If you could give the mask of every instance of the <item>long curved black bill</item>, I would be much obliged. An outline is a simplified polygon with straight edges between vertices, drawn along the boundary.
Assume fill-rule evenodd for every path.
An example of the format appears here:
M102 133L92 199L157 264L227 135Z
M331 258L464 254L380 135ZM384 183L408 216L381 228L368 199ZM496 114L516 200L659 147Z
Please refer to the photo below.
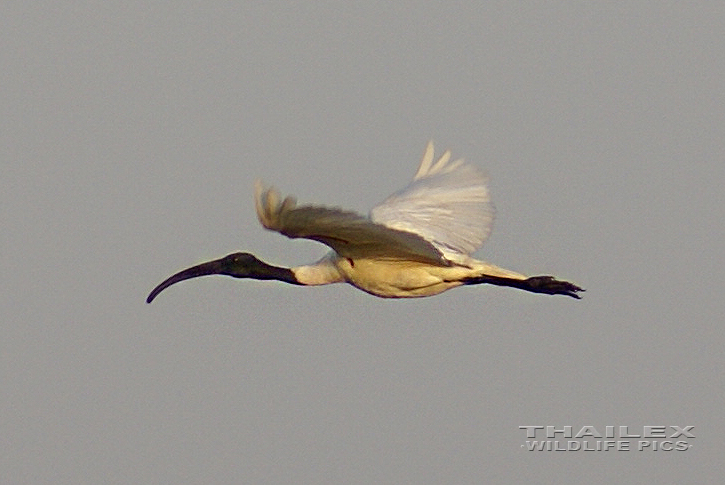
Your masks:
M218 274L222 271L222 265L221 260L215 260L194 266L179 272L169 277L152 290L146 300L147 303L151 303L161 291L172 285L181 281L202 276Z

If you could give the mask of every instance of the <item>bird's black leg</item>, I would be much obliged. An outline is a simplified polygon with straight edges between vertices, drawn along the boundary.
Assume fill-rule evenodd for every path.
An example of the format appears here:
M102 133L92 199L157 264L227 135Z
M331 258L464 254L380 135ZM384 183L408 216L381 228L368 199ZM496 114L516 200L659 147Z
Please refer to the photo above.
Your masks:
M572 283L555 279L553 276L535 276L522 280L517 279L485 275L467 278L463 280L464 284L491 284L499 286L507 286L516 288L531 292L555 295L565 295L578 299L582 298L576 293L586 291Z

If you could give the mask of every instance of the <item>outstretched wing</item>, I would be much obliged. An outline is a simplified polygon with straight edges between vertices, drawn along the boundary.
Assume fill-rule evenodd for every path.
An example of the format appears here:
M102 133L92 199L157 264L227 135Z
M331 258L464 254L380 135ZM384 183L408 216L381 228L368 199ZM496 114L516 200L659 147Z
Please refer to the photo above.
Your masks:
M295 198L290 196L282 200L279 193L273 188L265 188L259 180L255 186L255 201L257 214L261 224L266 228L280 233L292 238L306 238L326 244L343 257L356 258L361 256L385 259L409 259L443 265L449 265L438 249L419 235L373 222L369 218L353 212L340 209L306 205L297 207Z
M491 233L495 210L489 198L487 178L478 168L459 159L451 162L451 151L447 151L433 164L434 148L432 140L427 146L420 166L411 184L392 195L371 210L370 215L372 222L400 231L416 234L434 246L447 260L455 262L479 249Z

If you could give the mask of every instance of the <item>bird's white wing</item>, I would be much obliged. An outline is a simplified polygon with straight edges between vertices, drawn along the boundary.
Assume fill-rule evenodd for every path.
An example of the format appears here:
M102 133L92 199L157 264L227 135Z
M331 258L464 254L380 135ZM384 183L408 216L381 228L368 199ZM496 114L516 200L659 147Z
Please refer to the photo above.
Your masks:
M317 206L297 206L294 197L287 197L282 200L279 193L273 188L265 188L259 180L255 186L255 202L257 214L261 224L266 228L280 233L292 238L305 238L324 243L336 251L340 256L354 259L362 256L385 259L409 259L441 265L450 264L434 246L419 235L372 222L369 218L353 212L340 209Z
M451 152L447 151L433 164L434 150L433 143L429 142L418 170L412 182L406 187L392 195L371 210L370 219L389 228L416 234L432 244L448 260L453 262L460 261L483 245L491 232L495 212L486 184L488 179L478 168L459 159L451 162Z

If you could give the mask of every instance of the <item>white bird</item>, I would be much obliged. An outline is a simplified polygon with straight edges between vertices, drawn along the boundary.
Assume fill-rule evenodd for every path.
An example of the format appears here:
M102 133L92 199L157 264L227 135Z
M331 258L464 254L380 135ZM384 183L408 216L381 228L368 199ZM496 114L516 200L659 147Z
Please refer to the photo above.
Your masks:
M263 280L276 280L299 285L317 285L346 282L377 297L394 298L431 296L458 286L484 283L517 288L535 293L558 294L581 298L577 293L584 290L574 284L547 276L528 277L473 258L469 255L481 247L490 234L494 215L494 208L489 198L485 175L478 168L461 160L451 161L450 151L446 151L434 164L434 144L429 141L418 170L410 184L373 208L367 217L350 211L313 205L297 206L293 196L282 199L274 188L265 188L258 180L255 192L256 209L259 220L264 227L292 238L308 238L325 244L333 249L315 264L284 268L270 265L245 252L239 252L183 270L162 282L148 295L147 304L168 286L190 278L215 274Z

